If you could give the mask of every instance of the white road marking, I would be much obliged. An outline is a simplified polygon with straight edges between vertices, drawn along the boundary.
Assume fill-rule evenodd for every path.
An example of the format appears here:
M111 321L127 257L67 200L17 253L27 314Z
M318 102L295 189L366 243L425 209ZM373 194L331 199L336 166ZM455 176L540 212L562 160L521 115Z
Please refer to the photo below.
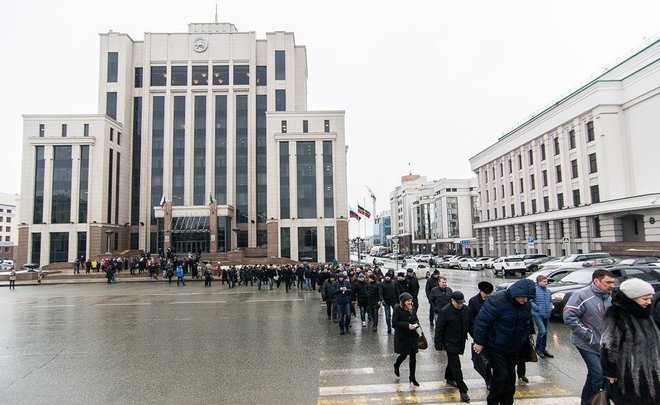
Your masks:
M554 397L552 398L525 398L523 399L515 398L515 404L518 405L578 405L581 401L581 397ZM487 405L487 401L471 401L470 404L473 405ZM462 402L454 402L450 403L442 403L442 405L460 405L465 404Z
M144 306L151 305L151 303L149 302L147 303L102 303L96 304L93 306Z
M71 304L64 304L62 305L35 305L30 307L35 308L55 308L70 307L74 307L77 305Z
M290 299L258 299L246 300L245 303L249 303L268 302L290 302L303 301L303 299L301 298L294 298Z
M215 304L226 303L226 301L183 301L179 302L170 302L169 304L175 305L180 304Z
M370 374L374 374L374 368L370 367L365 368L360 368L344 369L324 370L320 370L320 376L339 375L351 375Z

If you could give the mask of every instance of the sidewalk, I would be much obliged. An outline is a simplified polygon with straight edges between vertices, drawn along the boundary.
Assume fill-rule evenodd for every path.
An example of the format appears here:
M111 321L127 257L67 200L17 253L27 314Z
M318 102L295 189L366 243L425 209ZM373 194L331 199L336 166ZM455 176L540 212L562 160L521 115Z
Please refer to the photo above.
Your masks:
M46 277L42 279L42 283L38 283L36 279L24 280L16 280L16 286L40 285L77 284L108 283L104 273L99 272L87 274L83 273L75 275L58 273L53 275L53 278ZM150 282L154 283L161 282L166 282L169 280L160 276L156 279L150 278L148 274L132 275L128 272L115 273L115 282L120 283L131 282L129 283L142 282ZM205 278L195 279L189 275L185 275L185 282L203 282ZM9 282L5 280L0 282L0 287L8 287ZM219 278L215 276L214 282L221 282ZM176 276L172 278L172 282L176 282Z

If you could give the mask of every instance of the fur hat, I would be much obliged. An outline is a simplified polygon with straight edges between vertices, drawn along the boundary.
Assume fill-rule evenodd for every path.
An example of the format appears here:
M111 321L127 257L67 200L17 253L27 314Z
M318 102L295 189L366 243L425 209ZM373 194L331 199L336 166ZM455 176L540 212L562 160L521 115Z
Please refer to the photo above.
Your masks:
M620 287L620 291L628 297L628 298L633 299L647 295L653 295L655 292L653 286L647 282L643 280L636 278L631 278L621 283Z
M483 282L478 283L478 287L479 291L481 291L487 294L491 294L493 292L494 288L494 287L491 283L486 281L481 281Z

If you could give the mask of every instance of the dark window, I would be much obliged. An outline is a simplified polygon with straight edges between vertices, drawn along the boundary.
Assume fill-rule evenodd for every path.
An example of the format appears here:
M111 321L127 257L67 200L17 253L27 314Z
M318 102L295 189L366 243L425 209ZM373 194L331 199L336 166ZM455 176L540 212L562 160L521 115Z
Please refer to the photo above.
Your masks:
M213 85L229 85L229 65L214 65L213 68Z
M599 203L600 201L599 191L599 187L598 185L594 185L590 187L591 201L591 203Z
M536 213L537 211L537 201L536 199L532 199L531 202L532 213Z
M305 259L311 262L318 262L317 231L317 227L299 227L298 230L298 256L299 260Z
M44 137L45 135L45 124L39 124L39 137Z
M281 123L281 133L287 133L287 122L286 120L282 120Z
M335 236L334 227L330 226L325 226L325 261L330 262L336 258L335 251Z
M573 205L574 207L578 207L579 206L581 202L580 199L580 190L578 189L576 189L572 191L573 197Z
M35 264L40 264L41 244L41 233L32 233L31 254L31 262Z
M289 142L279 142L279 164L280 170L279 174L280 190L280 216L282 219L286 219L290 218L290 206L289 177Z
M535 178L534 174L531 174L530 177L530 190L535 190Z
M589 172L590 174L597 173L597 162L596 153L593 153L589 155Z
M503 205L501 208L502 218L505 218L506 216L506 209Z
M277 90L275 91L276 95L275 106L276 111L286 111L286 90Z
M518 157L518 169L521 170L522 168L522 154L519 154Z
M493 208L493 216L495 220L498 219L498 214L496 208Z
M545 144L541 144L541 160L544 161L546 160L546 151Z
M574 130L570 130L569 133L569 149L575 149L576 145L576 137L575 132Z
M256 69L256 85L259 86L267 86L267 66L257 66Z
M533 165L534 161L534 154L532 149L531 148L528 152L528 155L529 165Z
M587 142L591 142L595 140L595 135L593 121L590 121L586 123L587 133Z
M513 166L511 158L510 160L509 158L508 163L509 173L512 173L512 168Z
M560 146L559 139L560 138L556 137L554 139L554 154L555 156L559 154L560 152Z
M281 50L275 50L275 80L286 80L286 64L285 51Z
M167 66L151 66L151 86L167 86L166 76L167 78Z
M514 189L513 182L510 182L509 187L510 185L510 195L512 196L514 193Z
M225 205L227 202L227 95L217 95L215 98L215 197L219 205Z
M573 179L578 177L578 165L577 160L572 160L571 163L571 174Z
M520 213L521 215L525 215L526 214L525 207L525 202L521 202L521 208Z
M68 262L69 235L68 232L50 232L50 256L49 263L62 262Z
M142 88L143 86L143 68L141 67L136 67L134 70L134 87L137 88Z
M52 200L51 223L69 223L71 218L71 198L72 168L72 146L53 146L54 155L53 162L52 187L52 192L51 196Z
M88 193L89 171L89 145L80 145L80 164L79 187L79 203L78 222L83 223L87 222L88 206Z
M61 127L61 135L62 137L66 137L67 136L67 132L68 128L67 124L62 124Z
M543 199L544 212L545 212L549 211L550 207L549 206L549 198L548 196L544 196Z
M188 66L171 66L171 79L170 86L188 86L187 77Z
M512 217L515 216L515 205L513 204L511 204L510 207L511 208L510 213Z
M244 247L242 248L248 247L248 232L245 230L239 230L237 234L237 245L239 248Z
M233 85L249 85L249 65L234 65L233 70L234 70L233 79Z
M172 125L173 129L172 144L172 195L171 199L173 205L183 205L184 201L185 167L186 144L185 135L186 96L175 96L173 104L173 118Z
M133 138L132 147L131 187L131 216L130 223L133 225L138 225L139 221L140 190L141 158L141 140L142 118L142 97L134 97L133 112L133 129L132 134Z
M107 223L111 223L112 215L112 202L113 190L112 186L113 182L113 169L114 161L113 163L114 157L113 150L109 148L109 154L108 177L107 200Z
M504 199L505 194L504 185L501 185L501 198Z
M165 98L162 96L153 96L152 126L151 159L151 202L150 207L158 206L163 195L163 172L164 168L163 164L164 156L164 120L165 110L164 106ZM150 239L151 243L150 247L157 247L156 234ZM156 221L153 210L150 208L151 214L151 223L155 225ZM151 251L157 251L152 248Z
M564 200L563 193L558 193L557 196L557 208L559 209L563 209L564 207Z
M87 232L77 232L77 258L81 260L81 264L83 264L84 260L87 256Z
M594 216L596 217L593 217L593 223L594 237L599 238L601 237L601 232L600 221L598 216Z
M329 133L330 131L330 120L324 120L324 131L325 133Z
M114 140L114 129L112 128L110 128L109 134L109 138L111 142Z
M486 202L489 202L489 194L488 190L485 191L486 195L485 193L485 198Z
M543 187L547 187L548 185L548 181L547 170L543 170L542 173L542 183Z
M34 185L34 194L33 217L33 223L38 224L43 222L44 189L45 162L44 151L44 146L35 146L35 162Z
M202 66L192 66L192 86L203 86L208 85L208 65Z
M523 193L524 191L524 182L522 178L520 178L519 181L520 188L519 193Z
M281 248L280 251L281 258L282 257L290 258L291 254L290 253L290 228L286 227L284 227L280 229Z
M107 67L107 82L117 82L118 74L118 52L108 52Z
M563 238L565 235L565 231L564 222L561 220L557 221L556 221L558 233L560 238Z
M499 168L500 168L499 173L500 171L500 177L503 177L504 173L503 169L503 165L504 164L500 163Z
M556 168L556 183L561 183L562 181L562 176L561 165L557 165Z
M316 154L314 141L296 142L297 168L297 190L298 218L316 218L316 209L317 205L316 196Z
M575 237L578 238L582 238L582 235L581 222L579 218L576 218L574 221L575 233Z
M204 205L205 201L206 169L206 96L194 96L194 129L193 184L193 205Z
M121 134L119 131L117 134L117 144L120 145L121 145Z
M115 120L117 119L117 93L115 92L107 92L106 95L106 115Z
M323 141L323 177L324 187L323 191L324 195L324 218L332 218L335 216L334 211L334 196L333 173L333 141Z
M309 132L308 121L309 120L303 120L303 133L307 133Z
M139 248L139 233L131 233L130 236L130 245L129 249L134 250L138 250Z
M256 235L257 239L256 244L257 242L257 247L267 247L268 242L267 239L267 231L265 230L257 230Z
M84 124L83 131L83 135L84 137L88 137L89 136L89 132L90 126L89 124Z
M268 199L267 190L267 129L266 125L267 95L257 95L256 98L256 207L257 223L265 223L267 219L267 203Z
M248 95L237 95L236 97L235 138L236 167L235 172L236 212L236 219L237 223L248 223Z

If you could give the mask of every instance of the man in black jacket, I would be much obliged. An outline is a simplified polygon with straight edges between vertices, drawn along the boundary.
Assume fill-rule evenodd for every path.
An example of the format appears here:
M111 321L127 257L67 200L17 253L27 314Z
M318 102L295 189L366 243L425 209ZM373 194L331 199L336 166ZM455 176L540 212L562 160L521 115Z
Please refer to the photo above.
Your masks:
M391 278L391 273L387 272L385 276L384 281L380 283L379 288L380 299L384 306L385 318L388 330L387 333L390 334L392 333L392 325L391 320L392 312L398 303L398 299L399 295L397 291L397 287L395 283Z
M436 320L439 315L439 313L444 307L450 303L450 298L452 293L452 289L447 286L447 279L444 277L439 277L437 285L431 291L430 295L429 300L431 304L431 308L435 316Z
M410 293L413 297L413 303L416 311L419 308L418 295L420 288L420 286L415 273L414 270L409 268L407 272L406 280L408 284L408 289L406 292Z
M366 287L368 298L368 310L372 324L372 331L376 333L379 319L379 310L381 301L380 298L380 283L378 283L374 274L370 274L368 277L369 279Z
M427 279L425 287L425 291L427 299L429 303L429 318L430 326L432 327L434 326L435 316L430 298L432 289L438 286L438 278L440 277L440 273L436 268L433 272L431 277Z
M481 281L478 285L479 292L468 301L468 306L471 311L472 315L472 319L474 320L481 309L483 304L493 291L495 287L490 283L485 281Z
M470 310L464 304L464 295L459 291L451 293L450 304L441 309L438 317L434 340L436 350L440 351L445 350L447 354L448 361L445 373L447 384L458 388L460 393L461 402L471 402L467 394L468 388L464 382L459 355L464 353L468 333L472 328L472 318Z

